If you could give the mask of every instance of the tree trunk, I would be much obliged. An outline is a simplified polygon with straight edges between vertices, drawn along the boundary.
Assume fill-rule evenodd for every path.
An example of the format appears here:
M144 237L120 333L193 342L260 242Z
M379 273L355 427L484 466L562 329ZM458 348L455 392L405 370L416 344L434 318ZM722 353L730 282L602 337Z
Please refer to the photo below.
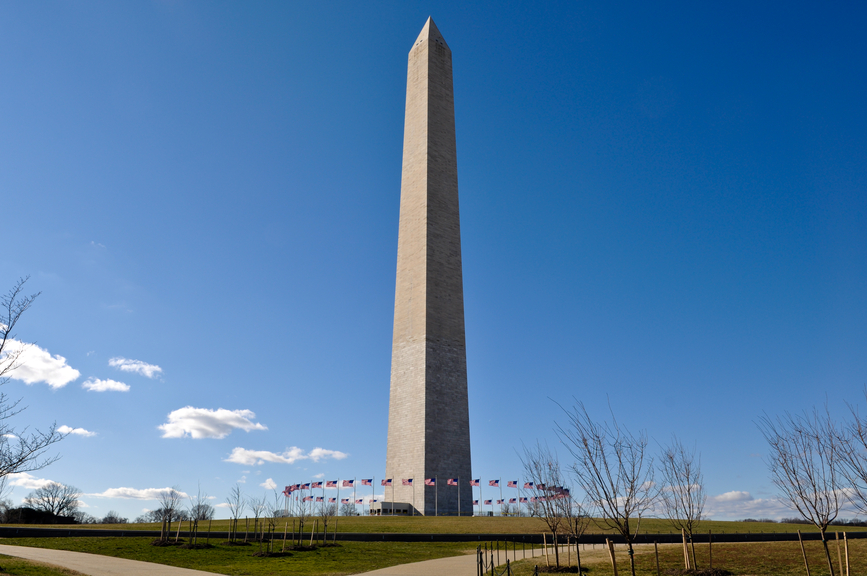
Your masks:
M559 560L559 550L557 536L556 532L552 532L552 541L554 546L555 556L555 565L558 569L560 567Z
M829 570L831 576L835 576L835 573L833 567L828 545L825 535L825 530L823 527L820 531L820 534Z

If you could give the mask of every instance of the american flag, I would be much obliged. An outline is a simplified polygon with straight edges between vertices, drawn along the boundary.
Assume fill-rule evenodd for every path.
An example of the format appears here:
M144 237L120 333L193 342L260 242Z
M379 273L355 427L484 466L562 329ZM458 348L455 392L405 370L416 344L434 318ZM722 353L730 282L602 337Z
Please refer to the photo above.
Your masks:
M385 487L389 487L392 486L392 479L384 479L382 480L381 481L381 485Z
M362 479L361 482L362 485L368 486L372 486L373 479Z
M521 497L520 499L519 497L519 502L522 503L527 503L528 501L529 500L525 497Z
M523 486L524 489L532 489L534 485L534 483L532 482L525 482Z
M518 482L517 480L515 481L508 481L507 483L507 487L514 488L518 488Z
M323 502L324 500L324 498L320 496L317 496L315 500L317 502Z
M479 487L480 485L480 479L470 480L470 485L475 487Z
M477 500L473 500L473 505L475 506L479 504L479 501Z
M358 504L363 504L363 499L356 499L355 503Z
M489 500L484 500L484 505L492 505L492 500L488 499Z
M329 504L330 503L336 503L336 498L332 498L334 497L328 499Z
M538 483L536 486L536 489L541 490L546 490L546 485L542 483Z
M412 486L413 484L413 479L403 479L402 481L402 485L407 486Z
M456 478L449 478L447 481L447 485L454 486L458 486L458 479Z
M321 481L319 482L313 482L311 485L312 488L322 488L322 483Z
M371 503L375 503L379 501L376 499L370 499L369 502Z
M283 492L282 492L286 497L290 496L292 491L291 486L286 486Z
M536 497L532 497L528 500L532 503L533 503L537 502L537 498Z
M305 490L310 489L311 484L309 483L304 483L306 484L302 484L300 487L301 490Z
M350 504L350 499L346 498L342 499L341 500L341 504Z
M502 499L497 499L497 503L498 505L502 505L504 502L504 500Z
M489 486L495 487L499 487L499 480L490 480L489 482Z
M309 496L307 496L303 498L304 503L305 502L308 502L313 501L313 497Z
M517 501L515 498L510 498L509 501L510 504L514 504L518 502Z
M434 478L427 478L424 483L428 486L435 486L436 484L436 479Z
M344 487L354 487L354 480L345 480L342 482L343 486Z
M338 481L327 481L326 483L326 487L329 488L337 488L337 485Z

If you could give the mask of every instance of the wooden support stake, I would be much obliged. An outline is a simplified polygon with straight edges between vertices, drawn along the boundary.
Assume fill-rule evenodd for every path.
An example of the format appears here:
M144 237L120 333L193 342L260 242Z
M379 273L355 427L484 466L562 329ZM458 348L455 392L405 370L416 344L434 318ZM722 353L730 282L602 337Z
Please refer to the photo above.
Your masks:
M286 534L287 536L288 526L288 522L286 522L284 528L283 542L281 552L285 552Z
M839 531L835 532L835 537L836 547L838 555L838 563L839 569L841 576L843 575L844 571L841 553L839 534Z
M683 549L685 570L690 570L690 562L689 553L686 534L685 529L682 529L682 535Z
M711 570L713 569L712 552L712 532L710 529L708 532L709 538L708 542L709 548L709 569Z
M545 554L546 562L546 566L550 567L550 565L548 553L547 540L546 533L543 532L543 545Z
M658 544L655 540L654 543L654 547L656 563L656 570L657 576L660 576L659 556L658 553Z
M606 545L607 545L613 570L613 576L618 576L618 573L616 563L615 552L614 545L612 541L606 538Z
M848 544L848 539L845 530L843 534L844 542L845 557L846 565L846 576L850 576L850 560Z
M797 530L798 537L801 548L807 576L810 576L810 571L805 550L800 530Z

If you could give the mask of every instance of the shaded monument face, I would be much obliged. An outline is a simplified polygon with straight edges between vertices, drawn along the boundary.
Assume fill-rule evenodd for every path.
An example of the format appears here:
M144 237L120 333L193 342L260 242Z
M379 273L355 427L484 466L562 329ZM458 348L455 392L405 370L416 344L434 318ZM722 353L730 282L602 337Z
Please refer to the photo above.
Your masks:
M459 213L451 50L430 18L409 53L401 192L386 477L394 479L394 501L413 504L419 513L472 515L471 471ZM425 486L426 478L436 478L436 486ZM391 489L386 489L384 500L392 501ZM402 480L413 478L413 487L403 485ZM458 486L448 485L448 479L459 479Z

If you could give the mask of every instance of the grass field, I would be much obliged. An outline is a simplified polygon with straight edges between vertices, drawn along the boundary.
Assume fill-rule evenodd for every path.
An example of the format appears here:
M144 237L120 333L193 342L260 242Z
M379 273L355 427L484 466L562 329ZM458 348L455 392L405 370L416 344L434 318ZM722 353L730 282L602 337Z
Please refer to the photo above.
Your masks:
M329 523L328 531L359 533L425 533L492 534L537 534L546 529L542 519L525 517L385 517L342 517L334 519ZM706 534L709 529L715 534L730 533L753 533L794 532L800 529L802 533L817 532L811 525L749 522L703 521L698 531ZM659 519L643 519L640 528L642 533L671 533L676 532L668 521ZM78 528L136 530L159 530L159 524L122 524L118 525L76 525L71 527ZM211 531L228 531L229 520L212 521ZM867 531L866 527L832 527L831 531ZM592 523L587 533L603 533L603 529ZM308 522L305 526L305 532L309 532L314 523ZM207 523L201 523L200 534L207 530ZM240 522L241 535L244 530L244 520ZM70 524L52 527L71 528ZM278 529L282 533L284 524L280 523ZM288 519L290 532L293 519ZM251 534L254 521L250 520ZM178 529L175 522L173 530ZM186 530L186 525L181 529Z
M806 573L799 544L795 542L713 544L713 567L727 569L733 574L741 576L801 576ZM582 563L588 574L601 576L613 574L608 554L600 544L594 547L587 546L582 552ZM850 575L867 575L867 540L858 539L849 541ZM667 570L684 569L682 545L659 545L660 574L665 574ZM806 547L811 576L829 576L825 556L820 542L806 542ZM636 548L636 572L638 576L657 576L653 545L643 545ZM533 574L533 565L545 566L545 558L521 561L521 552L519 548L518 562L513 565L515 576L527 576ZM625 547L619 544L616 551L616 556L619 574L629 574L629 562ZM696 560L699 569L710 567L707 543L696 547ZM844 571L840 570L835 544L832 539L830 548L836 576L845 575L845 556L843 560ZM566 565L566 557L564 553L561 557L561 563ZM577 564L573 551L572 564Z
M31 561L3 555L0 555L0 574L14 576L82 576L79 572Z
M335 546L317 547L311 550L289 552L284 557L256 557L252 555L259 550L258 545L240 546L217 545L212 548L191 550L172 546L163 547L151 546L152 538L26 538L0 539L3 544L39 547L91 553L195 569L231 575L260 576L279 574L289 574L300 576L339 576L358 573L400 564L463 554L469 549L466 543L396 543L388 542L366 543L339 543ZM48 572L32 574L50 576L55 576Z

